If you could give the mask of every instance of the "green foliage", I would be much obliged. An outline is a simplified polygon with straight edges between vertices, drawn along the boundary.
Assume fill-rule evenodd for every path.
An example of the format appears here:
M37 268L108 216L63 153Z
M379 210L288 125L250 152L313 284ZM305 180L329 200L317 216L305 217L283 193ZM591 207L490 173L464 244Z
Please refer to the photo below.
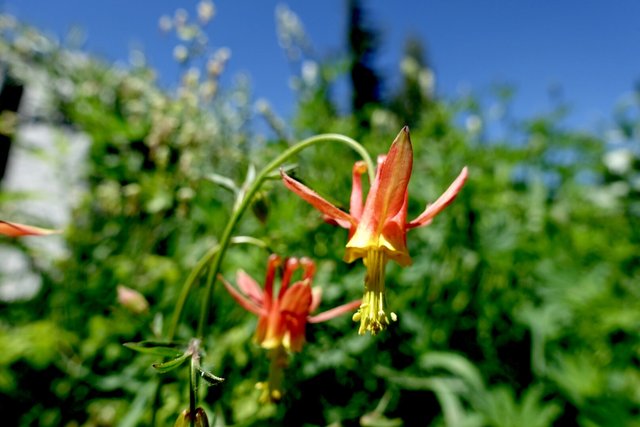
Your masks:
M306 347L292 358L284 379L286 393L280 404L259 405L255 384L268 376L267 353L251 342L256 322L219 286L215 286L204 341L200 375L218 383L216 374L226 378L222 385L197 389L201 405L220 425L507 426L595 425L638 426L640 399L640 295L638 158L635 152L640 126L637 98L614 113L611 130L623 143L609 148L600 134L574 131L563 125L563 106L543 116L522 120L489 116L487 107L508 112L512 90L499 86L493 95L449 100L422 99L413 113L414 170L410 185L409 216L415 216L446 188L464 165L469 165L469 180L460 195L429 227L410 231L407 241L414 265L403 269L391 263L387 271L388 300L400 319L378 337L358 336L349 315L308 327ZM229 99L249 99L242 84L204 100L197 81L186 79L175 96L159 89L149 68L116 69L15 28L1 39L0 50L10 72L27 80L36 69L69 89L54 92L56 125L70 124L91 137L85 186L65 235L68 252L53 271L43 271L43 289L30 301L1 304L0 330L0 409L9 425L76 425L91 426L171 424L188 403L188 377L182 368L158 375L151 367L160 357L177 358L159 366L164 372L193 356L181 345L167 344L166 335L181 287L200 258L216 245L236 200L259 169L290 145L291 141L320 131L357 135L373 156L385 152L405 120L398 106L366 112L370 130L357 127L360 117L340 116L326 93L341 64L320 64L321 80L302 88L293 128L276 129L277 140L262 144L249 130L248 104L231 104ZM262 246L232 246L222 264L222 275L232 282L237 268L262 278L268 248L284 256L312 256L318 265L314 284L323 287L322 310L359 297L365 272L361 263L342 263L347 232L324 223L318 214L274 180L269 180L234 234L259 238ZM291 173L339 206L348 207L353 155L340 145L328 144L301 153ZM184 342L193 338L207 274L198 275L175 338ZM132 313L116 301L118 284L141 292L151 307L148 313ZM39 49L25 47L24 37L38 41Z

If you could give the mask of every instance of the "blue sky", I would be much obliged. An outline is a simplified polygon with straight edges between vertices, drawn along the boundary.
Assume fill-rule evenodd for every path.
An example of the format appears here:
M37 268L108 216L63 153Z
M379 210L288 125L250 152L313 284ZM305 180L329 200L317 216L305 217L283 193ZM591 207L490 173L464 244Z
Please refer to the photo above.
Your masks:
M618 0L614 2L565 0L514 1L480 0L398 0L364 0L371 23L382 31L379 67L387 77L396 76L405 38L411 34L421 36L428 48L428 54L435 69L438 93L444 96L453 96L466 86L483 93L494 83L507 82L516 86L515 114L526 117L549 110L549 87L556 86L562 88L563 97L574 109L570 121L575 127L593 128L610 116L615 104L640 78L640 2L633 0ZM299 15L319 57L342 53L345 30L345 0L310 1L306 0L218 0L216 17L206 30L214 47L227 46L233 51L226 76L242 72L250 75L255 96L268 99L279 113L286 116L291 114L294 97L289 86L291 68L278 44L274 15L276 5L283 2ZM194 16L197 1L143 0L88 1L84 0L0 0L2 9L50 34L63 35L74 25L82 27L87 33L86 49L110 61L126 61L133 46L142 47L150 64L158 70L162 83L170 85L177 81L178 67L172 57L175 38L163 36L158 29L158 18L182 6Z

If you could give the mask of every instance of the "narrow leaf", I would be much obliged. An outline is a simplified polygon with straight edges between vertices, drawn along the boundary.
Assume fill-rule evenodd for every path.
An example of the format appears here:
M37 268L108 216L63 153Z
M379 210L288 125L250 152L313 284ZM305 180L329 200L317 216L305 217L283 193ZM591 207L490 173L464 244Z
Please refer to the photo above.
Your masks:
M198 370L201 376L205 381L211 385L217 385L225 381L225 379L217 376L207 371L198 366Z
M475 365L466 358L458 354L447 352L434 352L425 353L419 360L419 365L424 369L434 370L437 369L443 369L466 381L472 388L477 393L483 392L485 388L481 373Z
M236 184L229 178L225 176L213 173L211 173L206 175L206 179L223 187L233 192L234 193L238 193L240 190Z
M131 342L122 344L126 347L137 352L148 354L152 354L157 356L174 358L181 355L183 352L180 348L184 348L184 344L178 343L172 343L149 341L143 341L141 342Z
M185 352L185 353L176 358L173 359L166 362L160 363L156 363L151 366L161 373L165 373L177 368L183 363L190 357L193 355L189 352Z

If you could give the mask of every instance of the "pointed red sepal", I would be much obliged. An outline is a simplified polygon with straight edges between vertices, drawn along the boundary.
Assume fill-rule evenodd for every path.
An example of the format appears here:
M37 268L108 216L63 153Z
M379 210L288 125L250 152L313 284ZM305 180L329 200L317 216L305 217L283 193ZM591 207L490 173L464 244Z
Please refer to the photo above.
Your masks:
M16 223L9 222L0 220L0 234L5 235L10 237L33 236L41 236L61 233L61 230L54 230L41 228L33 226Z
M396 137L383 161L379 164L375 181L372 186L366 201L361 220L365 227L374 233L379 233L381 225L387 220L401 213L406 215L405 204L406 195L412 168L413 154L408 127L405 126Z
M316 269L315 264L312 259L311 259L307 257L303 257L299 260L303 270L303 279L307 279L311 282L315 273Z
M218 278L223 284L232 297L245 309L259 316L267 314L265 310L260 306L247 298L226 281L222 275L218 275Z
M319 306L321 302L322 298L322 288L317 286L312 288L312 300L309 311L311 313L315 312Z
M276 273L276 270L281 266L282 262L281 258L275 254L271 254L268 259L264 290L263 295L263 306L267 311L271 310L274 295L273 294L273 286Z
M239 270L237 273L236 281L239 288L253 303L257 305L261 305L263 301L264 297L262 290L256 281L243 270Z
M437 214L438 214L455 199L458 194L465 183L468 176L468 168L465 166L459 175L443 194L432 204L428 205L424 212L406 225L408 229L424 226L429 224Z
M307 318L308 323L318 323L326 321L346 313L353 311L358 308L361 304L361 300L357 300L334 308L318 314Z
M343 228L349 229L353 226L357 225L356 221L352 216L338 208L304 185L290 177L281 169L281 176L286 187L321 212L328 219L336 223Z

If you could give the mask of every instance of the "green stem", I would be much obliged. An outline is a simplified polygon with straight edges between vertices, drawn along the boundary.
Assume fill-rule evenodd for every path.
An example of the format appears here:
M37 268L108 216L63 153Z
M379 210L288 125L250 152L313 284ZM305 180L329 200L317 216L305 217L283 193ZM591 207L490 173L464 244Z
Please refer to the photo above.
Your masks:
M191 427L195 427L196 409L197 404L196 401L197 375L196 377L197 367L199 363L198 357L199 359L199 354L194 354L191 356L190 367L189 381L190 389L189 396L190 400L189 403L190 425Z
M202 300L200 317L196 336L202 338L204 330L204 325L208 316L208 309L215 281L220 269L221 263L231 240L231 236L236 225L264 181L273 170L304 149L317 143L333 141L346 144L359 154L367 164L370 182L373 183L375 171L375 166L370 156L364 147L351 138L338 134L322 134L308 138L289 148L267 165L256 177L247 190L242 201L232 215L223 233L218 246L219 250L215 254L208 275L204 296Z

